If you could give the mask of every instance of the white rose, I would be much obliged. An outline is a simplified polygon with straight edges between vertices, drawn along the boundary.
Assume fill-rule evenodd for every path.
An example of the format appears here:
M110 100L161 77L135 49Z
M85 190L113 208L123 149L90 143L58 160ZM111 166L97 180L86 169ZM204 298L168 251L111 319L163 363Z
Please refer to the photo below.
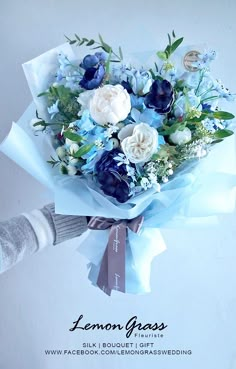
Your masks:
M174 144L179 145L185 144L190 141L192 136L191 131L189 128L185 127L184 129L180 131L181 130L176 130L174 133L170 134L170 139Z
M135 125L131 136L124 138L121 144L122 149L124 153L131 163L139 163L148 161L157 149L158 139L158 134L156 130L145 123L139 123L141 124Z
M93 96L95 91L93 90L88 90L83 92L82 92L77 99L77 102L81 105L81 109L78 114L80 116L82 116L83 112L88 109L89 109L89 105L90 101Z
M127 117L131 109L130 97L127 91L120 85L106 85L97 89L94 94L89 103L89 109L91 117L95 120L98 124L103 125L107 123L110 123L114 125L123 120Z
M123 127L122 127L118 134L118 137L121 142L126 138L130 136L132 136L135 125L138 125L136 124L129 124L127 125Z

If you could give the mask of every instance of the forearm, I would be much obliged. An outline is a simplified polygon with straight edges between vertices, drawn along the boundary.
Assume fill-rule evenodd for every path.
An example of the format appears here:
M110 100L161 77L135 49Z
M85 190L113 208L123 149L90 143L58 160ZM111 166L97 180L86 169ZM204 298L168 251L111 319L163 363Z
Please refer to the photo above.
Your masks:
M29 213L21 215L0 223L0 273L8 269L28 255L29 255L42 249L47 246L54 245L64 241L81 235L87 228L87 221L86 217L70 216L55 214L54 205L50 204L39 210L35 210Z

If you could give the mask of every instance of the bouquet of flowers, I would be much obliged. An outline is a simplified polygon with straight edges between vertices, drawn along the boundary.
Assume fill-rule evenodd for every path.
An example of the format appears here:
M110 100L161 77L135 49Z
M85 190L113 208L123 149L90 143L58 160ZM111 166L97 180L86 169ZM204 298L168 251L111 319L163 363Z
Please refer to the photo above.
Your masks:
M191 47L180 48L183 38L176 39L174 32L168 36L168 44L164 50L157 52L150 66L124 61L121 47L117 52L100 37L98 41L77 36L67 41L71 45L91 47L91 51L82 58L76 58L67 43L25 64L24 68L36 105L36 117L32 119L32 106L21 121L29 123L35 132L42 131L41 138L32 136L27 127L10 135L13 145L15 139L20 140L26 151L30 149L32 166L23 158L20 164L33 175L55 191L56 210L63 213L92 216L88 227L92 228L90 243L81 245L81 250L90 260L89 279L109 295L112 289L124 292L139 293L148 292L151 259L166 248L158 230L161 226L185 224L194 217L209 217L225 210L211 201L205 202L206 197L214 200L217 193L226 194L223 208L228 208L227 196L236 183L233 167L228 173L217 169L214 160L221 155L215 146L234 133L230 127L234 115L219 108L221 100L231 101L235 98L224 85L210 74L210 64L215 58L215 52ZM9 136L1 149L15 160L20 161L15 148L12 152ZM221 184L215 187L209 196L209 185L216 182Z

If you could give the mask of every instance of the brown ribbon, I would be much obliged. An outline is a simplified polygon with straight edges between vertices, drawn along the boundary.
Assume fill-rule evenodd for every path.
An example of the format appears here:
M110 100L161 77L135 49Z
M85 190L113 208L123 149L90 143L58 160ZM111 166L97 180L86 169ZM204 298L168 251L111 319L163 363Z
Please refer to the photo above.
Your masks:
M130 220L115 220L111 218L96 217L92 217L88 224L88 228L92 230L105 230L110 228L110 232L108 242L102 260L98 276L97 283L98 287L103 290L106 294L110 295L112 290L117 290L125 293L125 254L126 242L128 235L128 228L134 232L138 233L142 225L144 219L142 215L135 218Z

